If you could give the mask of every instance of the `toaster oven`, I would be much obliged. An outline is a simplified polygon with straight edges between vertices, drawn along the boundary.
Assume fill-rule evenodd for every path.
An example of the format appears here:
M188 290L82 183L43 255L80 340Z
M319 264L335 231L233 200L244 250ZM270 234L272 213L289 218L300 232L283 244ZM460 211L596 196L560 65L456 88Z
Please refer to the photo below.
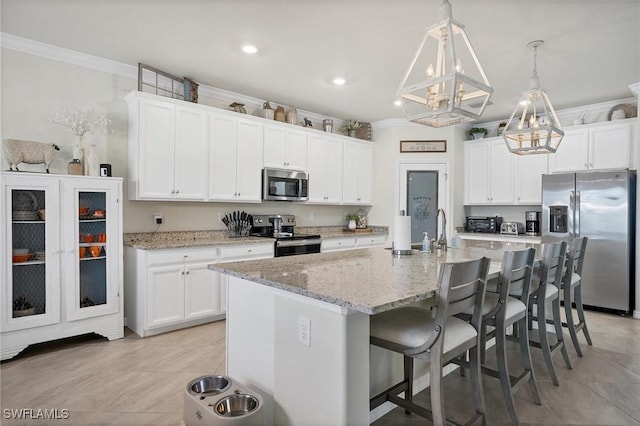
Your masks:
M466 232L489 233L496 233L500 232L500 228L502 221L502 217L495 216L495 217L467 216L466 219L465 230Z

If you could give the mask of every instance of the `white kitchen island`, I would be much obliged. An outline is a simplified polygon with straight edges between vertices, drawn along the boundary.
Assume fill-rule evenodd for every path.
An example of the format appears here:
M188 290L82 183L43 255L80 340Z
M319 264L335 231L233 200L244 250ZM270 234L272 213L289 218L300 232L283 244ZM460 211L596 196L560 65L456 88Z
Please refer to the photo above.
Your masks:
M267 425L367 425L377 416L369 411L369 398L394 382L401 373L401 362L388 352L369 347L369 316L403 305L428 301L435 295L439 265L443 262L457 261L486 256L492 258L490 276L498 277L504 250L525 248L523 244L474 243L480 246L454 249L438 254L417 252L413 255L394 257L388 249L376 248L276 258L252 261L212 264L209 269L229 274L227 318L227 374L264 396Z

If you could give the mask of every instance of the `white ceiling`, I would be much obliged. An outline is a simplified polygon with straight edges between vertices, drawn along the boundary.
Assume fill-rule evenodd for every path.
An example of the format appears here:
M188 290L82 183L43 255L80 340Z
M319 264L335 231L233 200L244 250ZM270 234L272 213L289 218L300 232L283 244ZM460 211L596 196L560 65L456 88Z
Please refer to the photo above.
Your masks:
M402 117L402 113L393 103L399 83L428 26L438 21L440 0L41 0L2 0L2 31L7 33L132 65L142 62L172 74L192 78L200 83L330 116L368 121ZM542 39L546 42L538 50L538 74L556 109L631 97L628 85L640 82L640 0L450 0L453 7L453 18L462 23L494 88L494 95L481 120L490 121L508 117L532 73L532 51L526 47L529 40ZM247 56L239 48L249 41L260 48L259 54ZM347 79L347 85L335 87L330 80L339 74Z

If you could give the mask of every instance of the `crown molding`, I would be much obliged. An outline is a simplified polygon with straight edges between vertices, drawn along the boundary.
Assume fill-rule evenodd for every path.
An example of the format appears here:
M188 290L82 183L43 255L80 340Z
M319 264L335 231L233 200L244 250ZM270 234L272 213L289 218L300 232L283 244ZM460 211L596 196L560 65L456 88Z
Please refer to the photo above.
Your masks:
M137 66L133 66L121 63L100 57L79 52L28 39L3 32L0 36L1 47L7 49L55 60L62 62L84 67L137 80L138 74Z
M612 108L617 105L623 103L636 103L636 98L626 98L622 99L609 101L561 110L557 110L556 113L561 123L565 126L571 125L573 120L581 117L585 118L585 124L600 121L598 118L605 117ZM499 120L473 124L474 127L484 127L490 130L498 127L501 122L506 122L507 118Z
M138 81L138 66L126 64L104 58L59 47L25 38L4 32L0 32L0 47L54 60L120 76ZM206 85L199 84L199 95L226 102L240 102L253 109L261 109L265 101L261 99ZM325 119L334 119L334 127L342 126L343 120L337 118L319 114L313 112L297 109L298 116L321 122ZM272 102L273 106L284 105Z

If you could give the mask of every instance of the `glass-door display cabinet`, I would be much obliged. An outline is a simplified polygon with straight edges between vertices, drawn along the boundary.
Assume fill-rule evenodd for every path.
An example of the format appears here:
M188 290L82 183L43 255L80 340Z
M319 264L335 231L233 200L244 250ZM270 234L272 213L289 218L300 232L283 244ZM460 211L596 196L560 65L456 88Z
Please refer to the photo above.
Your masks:
M1 290L1 359L11 358L31 344L69 336L94 332L111 339L123 337L123 311L121 298L123 281L122 250L122 179L15 172L1 172L1 181L3 201L0 216L2 253L0 259L2 279Z

